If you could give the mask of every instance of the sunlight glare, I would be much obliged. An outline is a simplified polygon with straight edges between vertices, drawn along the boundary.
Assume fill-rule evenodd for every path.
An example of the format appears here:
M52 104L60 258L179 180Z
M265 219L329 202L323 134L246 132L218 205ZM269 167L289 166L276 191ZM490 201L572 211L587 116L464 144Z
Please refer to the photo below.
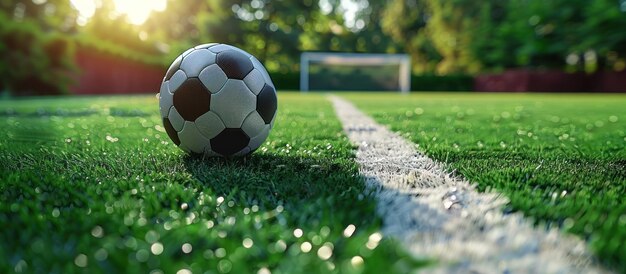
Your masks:
M152 11L162 11L166 9L166 0L135 0L131 1L125 0L113 0L115 7L117 13L128 16L129 23L137 25L143 24L148 18ZM85 25L89 19L94 15L98 2L97 0L71 0L72 5L79 13L79 17L77 23L80 25Z

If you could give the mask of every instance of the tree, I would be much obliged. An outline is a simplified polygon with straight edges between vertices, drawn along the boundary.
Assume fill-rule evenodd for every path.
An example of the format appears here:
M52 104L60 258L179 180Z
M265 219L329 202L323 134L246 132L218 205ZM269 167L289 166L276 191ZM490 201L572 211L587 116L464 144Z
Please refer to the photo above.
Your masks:
M71 4L66 0L48 0L44 1L40 0L31 1L15 0L0 0L0 12L4 12L5 15L11 17L16 21L31 21L37 24L43 31L53 31L67 33L76 32L76 27L77 11L71 7Z
M580 32L579 37L586 37L578 43L574 44L572 51L577 53L588 52L597 52L599 69L610 69L618 71L626 69L626 34L623 30L626 25L626 1L600 0L587 2L583 11L584 20L579 29Z
M432 72L443 74L465 72L477 72L481 66L470 50L470 45L474 38L473 33L476 26L476 20L482 5L476 5L473 1L465 0L446 1L442 0L393 0L387 6L382 18L383 29L412 56L414 63L414 69L419 72Z

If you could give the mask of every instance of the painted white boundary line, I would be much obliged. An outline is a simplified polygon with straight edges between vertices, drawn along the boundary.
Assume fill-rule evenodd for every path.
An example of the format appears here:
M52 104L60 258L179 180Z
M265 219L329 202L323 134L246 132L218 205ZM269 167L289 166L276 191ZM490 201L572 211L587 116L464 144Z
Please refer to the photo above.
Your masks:
M378 201L377 212L383 219L382 234L395 238L417 257L434 259L440 262L425 272L435 273L603 273L607 271L598 265L584 241L570 235L566 235L557 230L535 227L520 214L504 214L501 207L509 201L498 193L479 193L469 182L451 175L439 164L417 151L416 145L378 124L347 101L332 95L330 99L348 137L358 148L356 160L360 166L360 173L365 179L370 191L375 191Z

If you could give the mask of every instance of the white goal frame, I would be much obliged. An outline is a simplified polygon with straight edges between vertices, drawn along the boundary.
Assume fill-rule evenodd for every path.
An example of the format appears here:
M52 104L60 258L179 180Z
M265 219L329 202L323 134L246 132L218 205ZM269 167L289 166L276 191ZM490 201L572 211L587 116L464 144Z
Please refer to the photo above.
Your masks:
M311 62L315 62L319 64L334 65L382 65L397 64L399 67L398 82L401 93L407 93L410 91L411 83L411 61L409 55L405 54L384 54L362 53L349 53L327 52L304 52L301 54L300 73L300 90L307 93L310 89L309 84L309 66Z

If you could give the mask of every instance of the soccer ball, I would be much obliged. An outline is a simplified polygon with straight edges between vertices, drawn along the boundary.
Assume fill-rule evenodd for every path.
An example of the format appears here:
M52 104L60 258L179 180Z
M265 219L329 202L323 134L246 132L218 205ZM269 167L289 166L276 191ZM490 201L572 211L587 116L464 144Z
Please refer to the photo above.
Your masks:
M197 46L186 51L175 59L167 71L161 85L159 99L160 111L165 129L169 137L178 147L187 152L215 156L243 156L256 150L266 140L273 125L277 108L277 98L274 84L263 65L252 55L234 46L212 43Z

